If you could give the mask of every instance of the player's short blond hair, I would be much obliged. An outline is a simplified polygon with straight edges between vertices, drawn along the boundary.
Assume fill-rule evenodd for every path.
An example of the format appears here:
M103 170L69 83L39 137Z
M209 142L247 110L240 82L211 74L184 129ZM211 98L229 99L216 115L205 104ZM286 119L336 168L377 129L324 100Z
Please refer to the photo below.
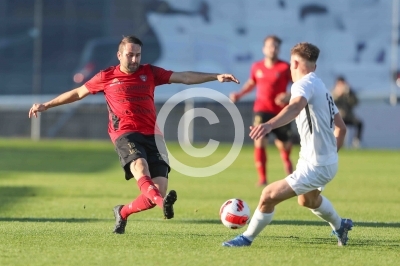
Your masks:
M304 42L303 42L295 45L291 50L291 55L297 55L306 60L314 63L316 62L319 56L320 50L318 47L310 43Z

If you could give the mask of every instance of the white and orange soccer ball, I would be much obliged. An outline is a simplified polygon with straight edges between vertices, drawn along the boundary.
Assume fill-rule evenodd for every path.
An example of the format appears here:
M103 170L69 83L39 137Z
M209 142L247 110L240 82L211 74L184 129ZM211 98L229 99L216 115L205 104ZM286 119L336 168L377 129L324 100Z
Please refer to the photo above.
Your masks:
M247 204L247 203L240 199L234 199L230 199L223 203L220 209L220 219L223 224L227 227L231 229L237 229L242 227L249 223L250 219L250 209Z

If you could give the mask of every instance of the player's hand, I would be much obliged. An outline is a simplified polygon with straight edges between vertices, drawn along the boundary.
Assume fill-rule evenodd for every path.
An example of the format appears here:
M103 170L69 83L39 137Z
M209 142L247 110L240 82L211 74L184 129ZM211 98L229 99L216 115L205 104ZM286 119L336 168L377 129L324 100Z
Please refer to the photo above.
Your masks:
M249 136L252 137L250 138L255 140L263 137L267 134L271 132L272 128L273 127L269 124L259 124L261 125L254 126L250 126L250 131L251 129Z
M276 105L281 106L279 107L283 107L288 104L289 100L287 94L285 93L279 93L274 100Z
M237 93L231 93L229 96L230 100L234 103L238 101L240 98L239 94Z
M47 110L48 109L44 106L46 105L40 104L33 104L33 105L30 110L28 115L30 119L33 116L37 117L39 115L36 113L40 112L43 112Z
M231 74L220 74L216 76L218 77L217 78L219 82L234 82L238 84L240 83L239 80L238 80Z

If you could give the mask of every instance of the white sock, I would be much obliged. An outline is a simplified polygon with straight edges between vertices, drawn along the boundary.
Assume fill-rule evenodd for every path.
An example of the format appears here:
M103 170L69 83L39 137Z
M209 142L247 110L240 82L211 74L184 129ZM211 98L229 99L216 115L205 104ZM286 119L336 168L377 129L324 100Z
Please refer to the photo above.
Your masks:
M246 231L243 233L243 237L244 236L251 241L253 241L256 236L269 224L271 223L274 213L275 212L269 213L262 213L257 208L252 217L248 227Z
M341 224L341 218L338 214L329 200L321 195L322 199L322 202L320 206L316 209L311 209L312 212L317 216L329 223L333 230L337 230L340 228Z

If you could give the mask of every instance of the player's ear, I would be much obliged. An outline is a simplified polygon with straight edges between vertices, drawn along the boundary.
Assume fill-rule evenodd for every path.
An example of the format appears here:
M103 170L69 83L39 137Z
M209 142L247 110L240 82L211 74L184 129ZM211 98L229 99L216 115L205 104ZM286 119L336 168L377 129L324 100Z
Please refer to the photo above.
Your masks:
M294 69L297 69L299 65L299 61L295 59L294 62Z

